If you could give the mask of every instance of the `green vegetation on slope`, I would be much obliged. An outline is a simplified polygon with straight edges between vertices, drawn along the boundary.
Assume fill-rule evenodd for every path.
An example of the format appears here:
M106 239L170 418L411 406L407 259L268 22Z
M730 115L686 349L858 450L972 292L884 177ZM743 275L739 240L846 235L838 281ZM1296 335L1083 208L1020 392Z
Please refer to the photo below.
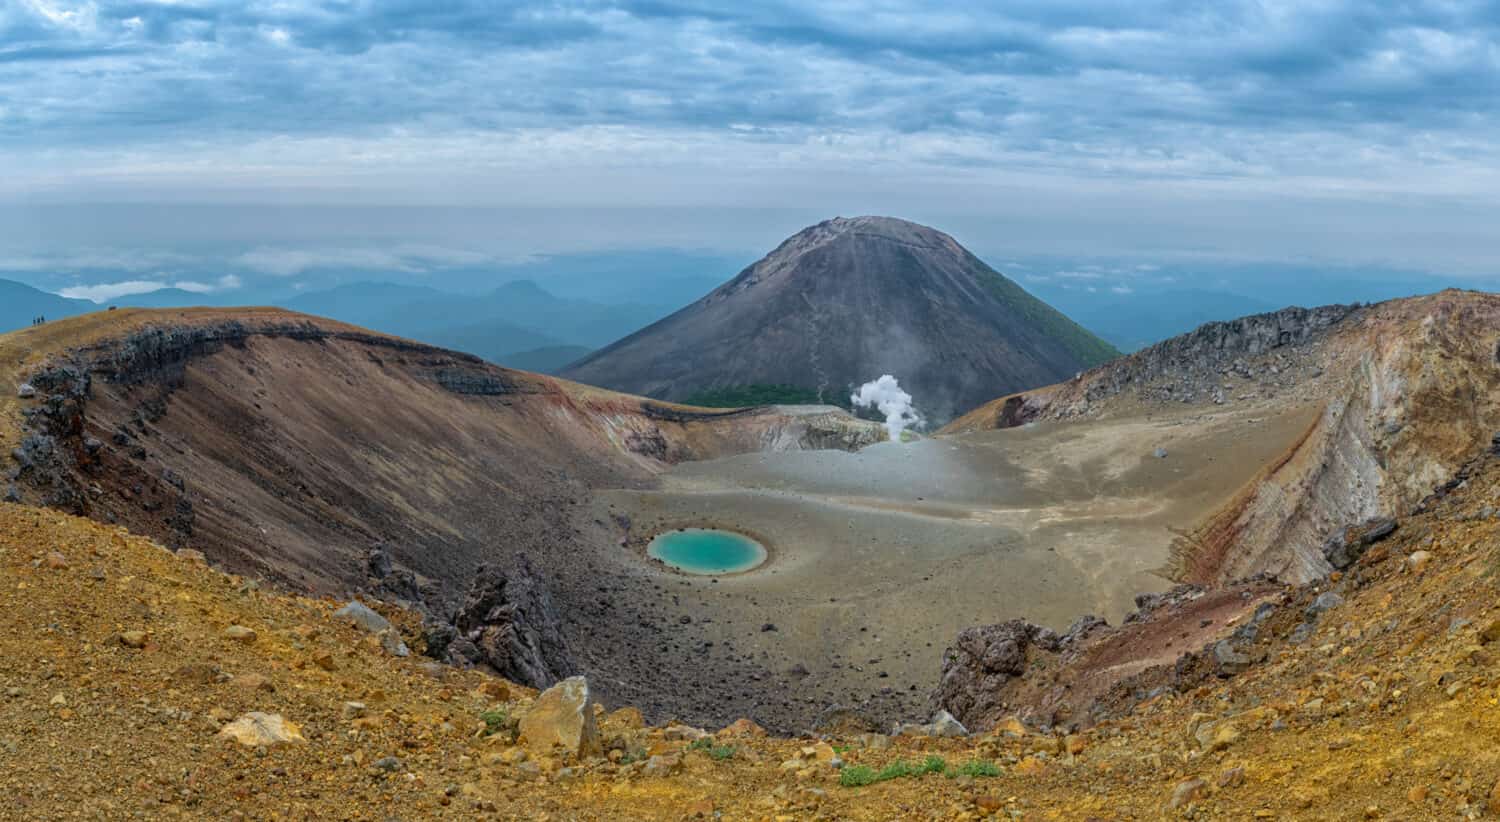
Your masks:
M790 405L805 404L831 404L849 408L848 398L841 393L823 396L820 400L816 390L789 385L751 384L699 391L682 400L683 404L712 408L733 408L780 404Z
M1058 341L1089 368L1122 356L1116 348L1087 330L1051 306L1034 296L1002 274L989 269L986 276L981 274L980 282L996 298L1010 307L1043 332Z

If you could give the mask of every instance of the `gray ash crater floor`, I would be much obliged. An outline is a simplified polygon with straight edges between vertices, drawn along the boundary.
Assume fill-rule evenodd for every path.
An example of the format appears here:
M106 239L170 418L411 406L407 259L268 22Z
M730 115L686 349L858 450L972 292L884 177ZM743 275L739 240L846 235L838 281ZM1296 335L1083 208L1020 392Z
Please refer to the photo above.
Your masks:
M632 522L628 544L618 548L611 564L636 565L667 627L662 643L676 643L684 664L702 667L701 673L675 677L687 687L697 678L724 699L710 716L715 722L746 714L771 727L801 731L827 704L866 705L881 721L921 716L939 673L943 649L965 627L1021 616L1060 630L1083 614L1098 614L1117 624L1139 593L1163 590L1171 583L1156 573L1168 559L1174 529L1187 529L1216 508L1295 439L1315 417L1311 407L1266 414L1268 409L1161 414L1148 418L1039 426L873 446L856 453L823 451L753 454L676 466L656 489L600 491L595 504ZM771 559L752 572L722 577L688 577L644 559L644 545L659 530L688 526L720 527L749 533L767 544ZM757 688L739 688L736 681L754 676Z

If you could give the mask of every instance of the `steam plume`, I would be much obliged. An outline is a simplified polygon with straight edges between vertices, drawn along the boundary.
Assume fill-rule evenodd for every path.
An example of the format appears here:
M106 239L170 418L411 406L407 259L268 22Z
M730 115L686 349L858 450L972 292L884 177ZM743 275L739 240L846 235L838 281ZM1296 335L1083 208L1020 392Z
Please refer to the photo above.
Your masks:
M854 406L864 408L874 408L886 416L886 426L891 440L899 442L903 431L910 427L923 425L923 419L912 404L912 396L900 388L896 378L886 373L876 380L863 384L850 398Z

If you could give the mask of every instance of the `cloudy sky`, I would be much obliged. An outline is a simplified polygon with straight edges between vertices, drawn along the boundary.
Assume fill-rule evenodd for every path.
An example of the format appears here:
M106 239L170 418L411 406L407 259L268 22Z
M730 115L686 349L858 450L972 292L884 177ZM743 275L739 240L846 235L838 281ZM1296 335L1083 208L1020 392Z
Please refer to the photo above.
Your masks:
M938 225L994 262L1031 255L1122 260L1130 267L1201 262L1395 268L1474 278L1500 272L1500 30L1500 9L1464 0L1216 0L1212 2L1017 0L1000 5L908 0L681 0L517 2L301 0L0 0L0 270L54 278L82 271L219 290L330 265L409 273L578 251L669 246L743 253L764 251L802 225L833 214L888 213Z

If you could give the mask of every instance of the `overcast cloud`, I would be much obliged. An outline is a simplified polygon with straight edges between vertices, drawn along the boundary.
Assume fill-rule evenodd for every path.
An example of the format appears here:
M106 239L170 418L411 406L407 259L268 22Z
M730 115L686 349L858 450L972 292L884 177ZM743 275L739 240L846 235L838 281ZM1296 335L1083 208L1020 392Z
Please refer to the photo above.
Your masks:
M1500 209L1500 43L1496 5L1462 0L1139 2L1020 0L986 12L964 3L879 0L560 2L273 2L8 0L0 3L0 198L15 203L197 202L544 208L569 230L534 230L511 242L478 235L435 243L421 225L381 246L296 237L295 226L275 226L236 245L231 257L241 269L286 278L327 257L399 271L433 265L443 254L506 258L587 243L577 210L622 208L761 209L753 218L677 222L676 232L638 220L642 243L763 250L810 214L884 212L972 230L960 239L993 252L1094 253L1166 258L1312 259L1491 274L1500 260L1491 238ZM35 253L20 230L0 228L0 254ZM168 236L141 253L176 253ZM627 246L631 231L611 227L610 237Z

